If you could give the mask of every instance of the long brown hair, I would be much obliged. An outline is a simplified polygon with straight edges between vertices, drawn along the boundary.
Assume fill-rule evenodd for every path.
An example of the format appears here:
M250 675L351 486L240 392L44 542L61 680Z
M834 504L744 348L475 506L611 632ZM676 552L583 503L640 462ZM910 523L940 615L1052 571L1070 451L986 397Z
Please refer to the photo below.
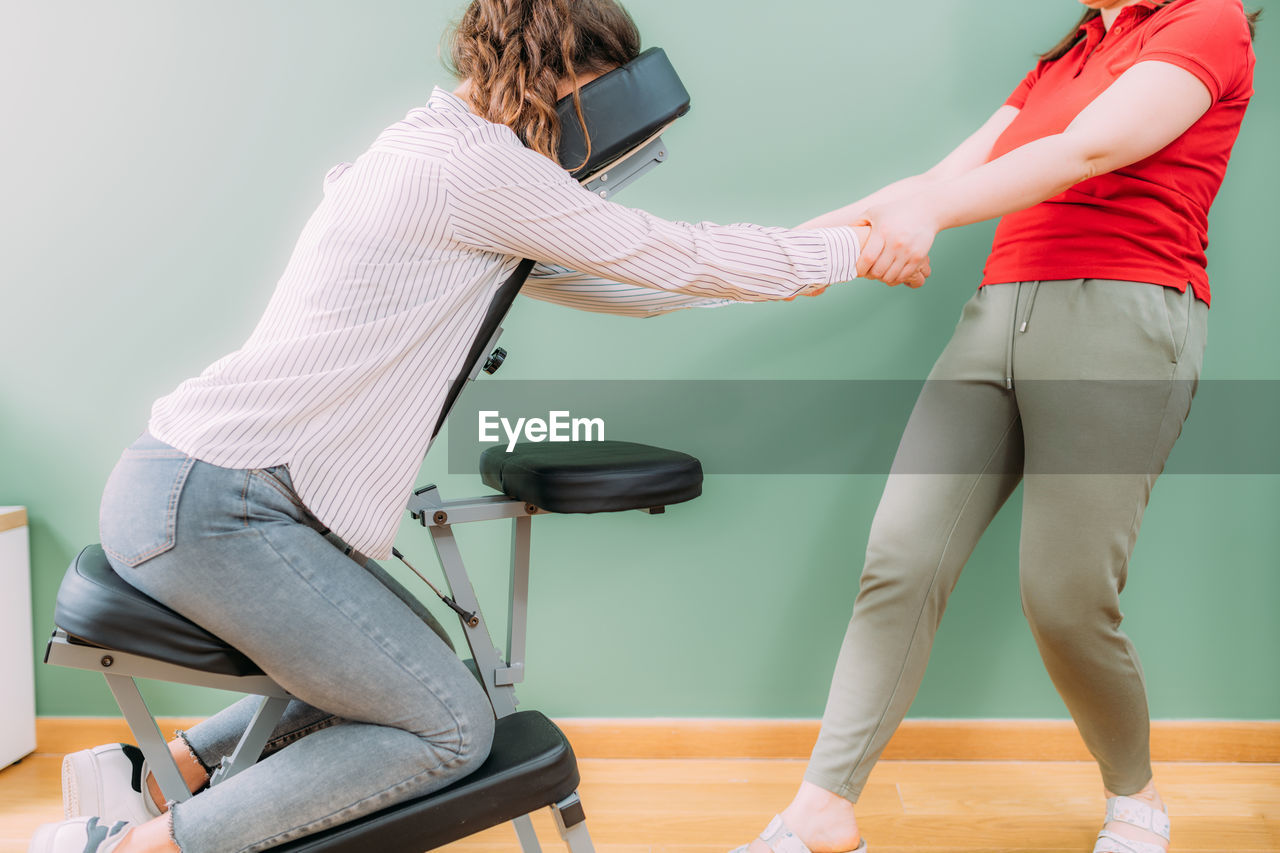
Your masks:
M558 83L565 78L572 83L575 109L585 134L586 128L578 92L578 73L603 72L633 60L640 51L640 34L629 14L614 0L473 0L449 35L448 66L457 77L471 81L467 96L474 110L487 120L509 126L528 147L554 160L562 130L556 108Z
M1044 61L1054 61L1061 58L1075 46L1084 36L1079 29L1102 13L1096 9L1087 9L1079 22L1059 43L1040 57ZM1256 24L1263 12L1259 10L1247 14L1251 38L1256 34ZM1165 0L1158 4L1157 8L1163 8L1175 0Z

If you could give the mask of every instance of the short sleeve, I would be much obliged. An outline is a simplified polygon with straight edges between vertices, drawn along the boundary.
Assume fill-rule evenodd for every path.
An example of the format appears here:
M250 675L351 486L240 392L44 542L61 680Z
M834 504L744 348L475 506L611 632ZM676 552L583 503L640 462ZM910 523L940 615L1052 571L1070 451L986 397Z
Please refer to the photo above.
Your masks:
M1252 47L1249 27L1241 0L1183 0L1158 12L1148 26L1143 45L1135 61L1160 61L1176 65L1197 77L1209 91L1215 102L1246 93L1236 91L1245 79Z
M1005 102L1005 105L1021 109L1025 106L1030 92L1042 76L1050 63L1042 60L1030 71L1019 85L1011 94Z

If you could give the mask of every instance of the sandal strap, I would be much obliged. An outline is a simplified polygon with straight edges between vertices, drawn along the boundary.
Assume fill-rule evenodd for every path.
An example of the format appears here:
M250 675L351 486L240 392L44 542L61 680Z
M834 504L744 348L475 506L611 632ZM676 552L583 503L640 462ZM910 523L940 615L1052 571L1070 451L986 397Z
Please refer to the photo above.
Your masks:
M1141 800L1125 796L1120 796L1107 799L1106 822L1121 822L1153 833L1168 841L1170 837L1171 824L1168 814Z
M776 815L759 837L774 853L811 853L808 847L787 826L780 815Z
M780 815L776 815L758 837L775 853L812 853L809 849L786 825ZM859 847L850 853L867 853L868 849L866 840L862 838ZM748 845L733 849L732 853L747 853Z
M1166 848L1158 844L1126 838L1104 829L1099 834L1093 853L1168 853Z

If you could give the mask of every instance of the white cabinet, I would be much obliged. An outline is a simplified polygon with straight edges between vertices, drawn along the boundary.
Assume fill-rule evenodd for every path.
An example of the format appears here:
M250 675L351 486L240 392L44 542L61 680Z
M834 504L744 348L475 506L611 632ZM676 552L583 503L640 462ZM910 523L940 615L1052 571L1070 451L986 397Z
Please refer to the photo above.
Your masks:
M28 528L25 507L0 507L0 769L35 750L34 660L33 656Z

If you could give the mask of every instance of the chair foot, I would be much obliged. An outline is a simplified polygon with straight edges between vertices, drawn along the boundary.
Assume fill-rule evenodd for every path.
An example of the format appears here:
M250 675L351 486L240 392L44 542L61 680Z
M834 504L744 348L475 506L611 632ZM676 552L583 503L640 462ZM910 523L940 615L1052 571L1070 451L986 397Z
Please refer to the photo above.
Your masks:
M572 853L594 853L594 847L587 828L584 810L579 796L576 792L551 807L559 833Z

